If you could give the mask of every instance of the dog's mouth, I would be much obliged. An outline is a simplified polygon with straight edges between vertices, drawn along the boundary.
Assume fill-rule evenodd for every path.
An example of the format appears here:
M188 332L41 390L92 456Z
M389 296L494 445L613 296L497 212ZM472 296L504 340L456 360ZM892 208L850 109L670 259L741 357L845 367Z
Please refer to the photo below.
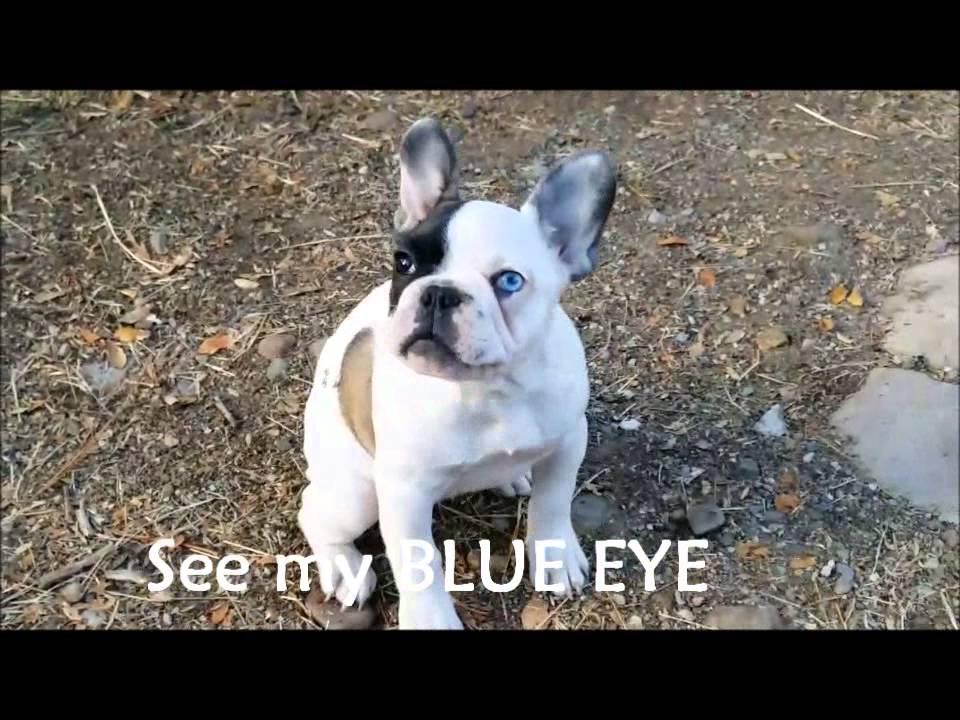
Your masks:
M401 356L406 357L411 354L428 357L440 360L462 362L452 348L430 329L415 331L403 342L400 348Z

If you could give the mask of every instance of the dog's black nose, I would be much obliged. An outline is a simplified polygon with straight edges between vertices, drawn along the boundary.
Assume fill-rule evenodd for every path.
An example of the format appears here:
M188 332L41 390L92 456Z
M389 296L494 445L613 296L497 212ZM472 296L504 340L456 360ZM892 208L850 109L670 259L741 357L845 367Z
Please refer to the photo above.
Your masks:
M422 292L420 301L422 306L425 310L440 311L452 309L460 305L463 300L463 296L461 292L455 288L447 286L429 286Z

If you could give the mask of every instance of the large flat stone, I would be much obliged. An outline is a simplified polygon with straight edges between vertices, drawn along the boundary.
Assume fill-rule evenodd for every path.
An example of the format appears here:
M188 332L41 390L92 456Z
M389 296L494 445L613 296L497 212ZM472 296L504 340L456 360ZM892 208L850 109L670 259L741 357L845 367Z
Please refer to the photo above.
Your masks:
M882 368L873 370L861 390L847 399L831 418L832 424L850 439L852 453L883 488L892 494L903 496L919 507L938 513L945 520L958 523L958 497L960 490L960 385L934 381L922 373L899 369Z
M887 299L881 310L892 320L892 326L883 346L888 352L904 357L923 355L929 366L940 369L947 368L956 369L960 364L960 256L954 255L916 266L904 272L901 277L897 294Z

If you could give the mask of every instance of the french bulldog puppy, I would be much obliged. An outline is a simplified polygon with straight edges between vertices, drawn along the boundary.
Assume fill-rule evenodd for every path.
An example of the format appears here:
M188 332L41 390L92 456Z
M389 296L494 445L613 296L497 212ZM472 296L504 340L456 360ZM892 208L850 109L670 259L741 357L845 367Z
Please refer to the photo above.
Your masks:
M400 193L392 251L393 277L370 292L346 317L320 353L304 419L304 449L308 470L298 521L317 563L333 570L322 573L321 588L345 604L366 602L376 584L369 565L358 585L348 583L345 568L356 578L363 558L353 542L377 521L399 592L400 629L462 629L462 624L444 584L444 570L431 533L434 504L459 494L498 489L509 495L529 494L526 546L531 581L537 574L536 541L561 540L564 548L548 551L541 573L565 595L582 588L589 566L571 524L571 506L577 474L586 450L589 383L584 350L575 326L559 304L563 290L595 269L598 246L614 201L617 171L605 152L583 152L559 162L538 183L520 209L460 195L455 149L437 121L429 117L413 124L403 136L400 151ZM433 548L433 582L423 589L410 589L419 578L410 568L419 557L409 541L421 541Z

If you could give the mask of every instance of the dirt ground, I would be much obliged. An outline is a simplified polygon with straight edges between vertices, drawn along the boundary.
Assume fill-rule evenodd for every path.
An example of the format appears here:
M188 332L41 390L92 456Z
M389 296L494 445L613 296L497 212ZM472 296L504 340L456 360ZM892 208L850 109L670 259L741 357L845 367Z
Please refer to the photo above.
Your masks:
M677 593L677 554L672 549L656 574L657 593L646 592L640 563L626 559L624 589L541 605L527 579L516 592L457 594L458 610L468 628L702 628L720 605L773 606L785 628L955 629L960 612L956 528L883 492L845 456L827 418L873 367L895 362L879 348L884 329L876 308L906 266L956 247L958 235L958 94L939 92L365 92L6 93L2 98L3 330L2 626L6 628L318 628L291 573L287 593L275 590L275 553L309 553L295 522L302 487L301 419L312 376L311 343L326 336L366 292L389 276L389 233L398 197L397 143L409 122L436 114L458 141L467 195L518 204L554 159L577 148L605 147L620 165L620 186L597 273L571 289L563 303L582 332L591 371L590 442L578 486L578 528L591 558L594 538L636 538L651 555L662 541L691 538L686 508L715 502L724 516L690 581L709 583L706 594ZM485 537L501 555L523 531L525 501L478 493L436 508L435 539L456 539L458 579L480 581L467 557ZM248 593L149 592L148 546L159 537L177 537L173 557L238 553L253 560ZM378 568L374 626L395 627L397 598L375 529L360 543ZM279 331L297 338L284 361L271 362L258 350L261 339ZM765 438L753 425L773 405L780 403L790 435Z

